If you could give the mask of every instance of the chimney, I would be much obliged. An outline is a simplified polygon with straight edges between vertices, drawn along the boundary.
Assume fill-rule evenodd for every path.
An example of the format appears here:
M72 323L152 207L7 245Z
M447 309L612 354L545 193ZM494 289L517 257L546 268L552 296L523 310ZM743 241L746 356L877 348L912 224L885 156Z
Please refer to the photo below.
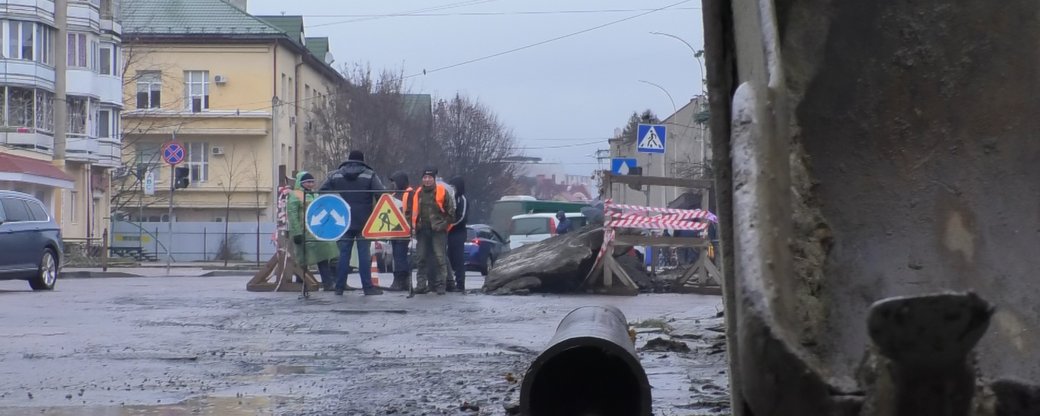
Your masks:
M244 12L247 12L247 6L248 0L227 0L230 4Z

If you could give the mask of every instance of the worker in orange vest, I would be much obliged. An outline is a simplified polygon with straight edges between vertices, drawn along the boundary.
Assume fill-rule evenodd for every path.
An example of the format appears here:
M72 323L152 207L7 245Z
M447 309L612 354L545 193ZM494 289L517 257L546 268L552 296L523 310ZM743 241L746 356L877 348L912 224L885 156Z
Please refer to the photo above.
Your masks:
M455 218L454 199L449 193L444 185L436 181L438 171L434 168L428 168L423 171L422 186L414 191L408 208L411 212L412 228L417 240L416 252L417 272L417 283L415 292L420 294L435 290L439 296L446 293L446 280L448 276L447 235ZM432 266L433 270L428 272L428 266Z

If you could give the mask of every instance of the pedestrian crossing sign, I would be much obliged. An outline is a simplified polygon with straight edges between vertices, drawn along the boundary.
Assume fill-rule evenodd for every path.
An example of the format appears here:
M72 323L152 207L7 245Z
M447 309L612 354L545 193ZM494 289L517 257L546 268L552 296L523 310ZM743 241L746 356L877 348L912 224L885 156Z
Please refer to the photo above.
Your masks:
M666 125L639 124L637 130L637 151L643 153L665 153L666 133Z
M370 239L407 238L411 237L411 229L409 224L389 194L383 194L375 206L362 231L363 238Z

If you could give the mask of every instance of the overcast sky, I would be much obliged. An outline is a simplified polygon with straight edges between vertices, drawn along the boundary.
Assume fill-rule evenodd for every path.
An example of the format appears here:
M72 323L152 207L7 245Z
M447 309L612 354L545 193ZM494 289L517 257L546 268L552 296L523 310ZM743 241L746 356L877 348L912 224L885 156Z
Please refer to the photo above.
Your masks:
M306 36L329 36L336 67L346 63L369 63L375 69L403 70L411 91L447 98L459 91L486 104L513 131L524 154L567 164L568 173L588 174L597 168L594 151L607 148L606 141L633 111L649 108L663 119L674 111L666 92L641 80L660 85L680 108L692 97L701 93L700 68L690 49L679 40L649 33L655 31L678 36L697 49L704 48L700 0L660 0L390 0L370 1L350 0L249 0L248 11L257 15L273 14L304 15ZM450 68L444 68L629 18L621 22L513 52Z

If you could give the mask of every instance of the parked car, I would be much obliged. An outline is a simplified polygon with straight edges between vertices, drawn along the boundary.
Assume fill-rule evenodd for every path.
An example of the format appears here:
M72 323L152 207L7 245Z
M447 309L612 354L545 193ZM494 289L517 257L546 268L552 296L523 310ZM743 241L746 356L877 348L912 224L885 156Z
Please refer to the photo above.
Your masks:
M52 290L60 273L60 267L63 251L60 228L39 200L30 195L12 191L0 191L0 278L5 280L20 279L27 280L33 290Z
M474 224L467 226L467 240L464 247L465 253L465 266L467 270L479 271L482 275L487 276L497 260L510 249L507 240L494 230L490 225L482 224Z
M515 249L527 244L538 242L557 235L556 229L558 225L558 221L555 216L555 213L539 213L535 214L528 214L513 216L510 229L509 245L511 249ZM583 227L587 222L586 217L580 213L565 213L566 217L572 221L572 230Z

